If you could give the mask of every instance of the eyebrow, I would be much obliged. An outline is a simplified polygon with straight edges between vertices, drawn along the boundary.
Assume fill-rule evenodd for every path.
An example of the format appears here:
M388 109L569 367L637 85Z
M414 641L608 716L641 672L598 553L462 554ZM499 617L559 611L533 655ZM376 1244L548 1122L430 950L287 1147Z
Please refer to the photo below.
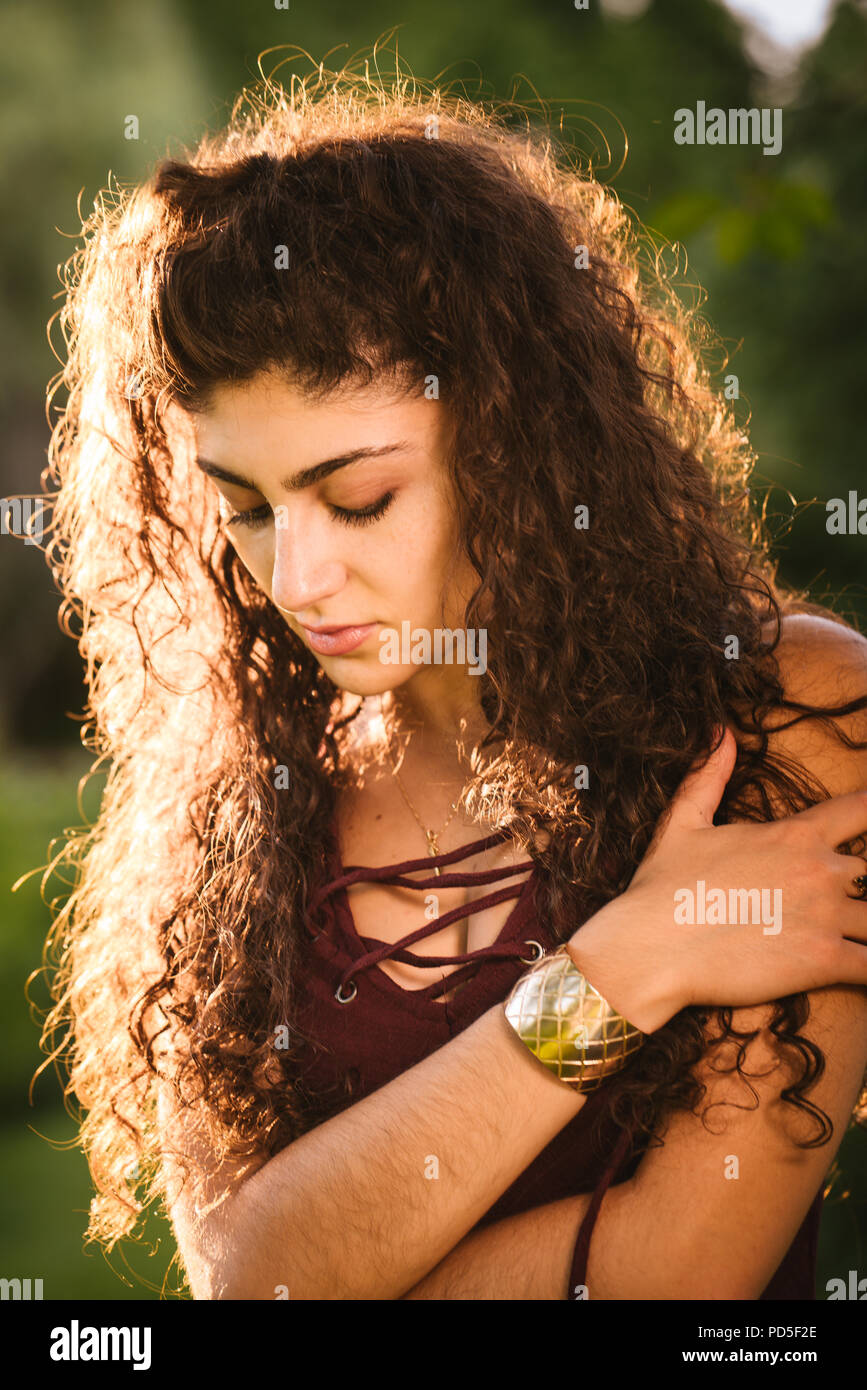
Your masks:
M394 453L407 451L413 447L410 441L404 440L378 447L363 447L321 462L299 471L283 479L281 488L288 493L300 491L321 481L336 471L353 463L366 459L380 457ZM197 456L196 464L203 472L217 479L251 491L260 491L258 485L240 475L236 474L209 460Z

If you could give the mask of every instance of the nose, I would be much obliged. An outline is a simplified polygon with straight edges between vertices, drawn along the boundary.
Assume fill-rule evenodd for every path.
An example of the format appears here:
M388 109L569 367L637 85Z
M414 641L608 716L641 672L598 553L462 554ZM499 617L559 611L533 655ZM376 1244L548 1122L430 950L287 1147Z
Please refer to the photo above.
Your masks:
M272 598L277 607L291 615L303 613L306 618L323 620L328 616L316 609L342 590L347 581L347 567L333 552L334 540L321 535L312 523L305 528L297 527L290 530L275 529L275 548L272 578Z

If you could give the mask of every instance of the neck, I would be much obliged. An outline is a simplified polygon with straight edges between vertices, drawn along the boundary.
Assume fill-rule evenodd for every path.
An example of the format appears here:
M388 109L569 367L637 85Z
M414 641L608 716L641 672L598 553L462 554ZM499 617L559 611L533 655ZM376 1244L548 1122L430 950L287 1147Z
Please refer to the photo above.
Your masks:
M382 712L386 737L390 736L393 755L397 757L403 749L411 745L414 759L439 768L448 775L450 771L467 778L472 750L483 739L489 728L488 722L481 710L475 690L427 691L408 690L414 682L408 682L372 701L376 710Z

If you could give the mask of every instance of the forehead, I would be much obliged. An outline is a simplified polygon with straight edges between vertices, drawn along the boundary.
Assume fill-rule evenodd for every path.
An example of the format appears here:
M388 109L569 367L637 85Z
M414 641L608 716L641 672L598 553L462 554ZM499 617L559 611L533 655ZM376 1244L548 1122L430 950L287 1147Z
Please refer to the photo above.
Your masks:
M336 452L405 437L430 446L436 445L443 422L442 404L390 379L375 380L370 384L345 384L326 395L313 395L291 380L264 373L244 383L224 382L213 388L205 408L190 414L201 454L265 462L278 454L285 463L293 458L305 466L324 445Z

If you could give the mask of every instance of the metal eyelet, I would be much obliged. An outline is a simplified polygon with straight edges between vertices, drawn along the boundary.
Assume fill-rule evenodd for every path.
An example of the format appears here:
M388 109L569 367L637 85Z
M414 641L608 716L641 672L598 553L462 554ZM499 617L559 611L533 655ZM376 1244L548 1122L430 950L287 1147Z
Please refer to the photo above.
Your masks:
M341 984L334 993L334 997L341 1004L349 1003L356 995L357 991L357 987L354 981L349 981L348 986L352 992L345 996L342 993L343 986Z
M518 957L522 963L532 964L540 960L546 954L544 946L539 942L532 939L524 943L535 948L535 954L530 957Z

